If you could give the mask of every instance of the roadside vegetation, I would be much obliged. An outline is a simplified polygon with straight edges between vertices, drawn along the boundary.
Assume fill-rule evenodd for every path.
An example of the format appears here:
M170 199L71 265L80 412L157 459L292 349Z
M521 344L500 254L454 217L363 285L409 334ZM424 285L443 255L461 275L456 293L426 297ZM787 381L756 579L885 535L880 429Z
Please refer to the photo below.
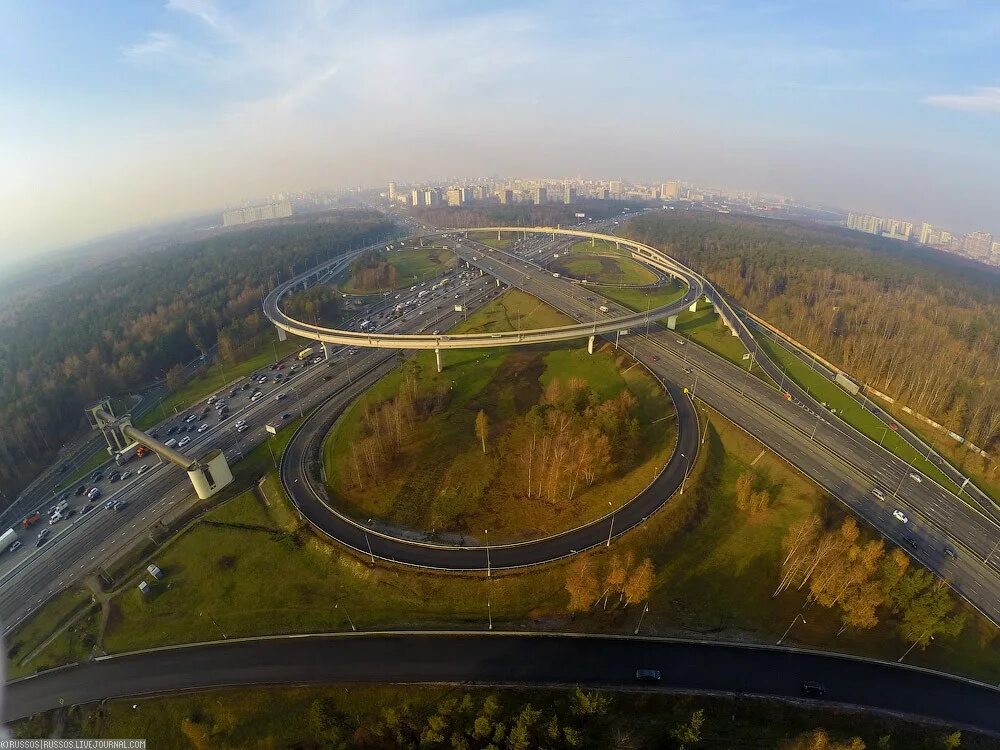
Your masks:
M741 304L857 378L944 425L995 455L1000 447L1000 285L1000 271L906 243L851 232L746 217L653 213L632 219L624 228L630 237L661 248L710 277Z
M882 420L835 383L812 368L789 350L763 335L758 338L764 351L782 368L786 375L803 388L820 403L835 411L842 420L901 459L911 464L914 469L931 478L947 490L960 496L960 488L924 453L917 450L891 429L890 425ZM887 490L896 490L890 486Z
M996 747L994 740L973 733L951 731L942 727L921 725L889 717L742 698L685 697L652 693L618 694L580 689L554 690L509 689L502 691L461 687L440 687L347 685L334 687L264 688L253 690L220 690L140 700L111 701L99 706L76 707L66 712L62 731L65 738L147 737L164 747L192 748L352 748L375 750L442 748L461 750L504 748L511 750L597 748L619 750L725 748L778 748L782 750L855 750L897 748L912 750L983 750ZM55 716L51 713L13 724L15 737L44 739L53 735Z
M349 277L341 286L342 291L349 294L362 295L392 290L420 283L436 276L454 267L457 261L456 257L451 251L441 247L427 246L429 247L413 247L395 250L373 250L362 255L352 264Z
M200 240L148 248L95 265L68 280L54 283L43 298L17 300L5 310L1 326L4 344L0 349L0 419L6 427L0 435L0 481L8 498L14 498L41 468L55 459L59 446L79 432L84 408L105 394L119 395L164 376L179 363L188 362L218 344L221 357L229 367L259 352L274 334L259 308L261 299L277 281L303 271L318 261L387 235L394 229L380 214L363 211L336 211L249 228L220 232Z
M438 374L432 352L420 354L366 392L337 423L324 448L327 481L340 509L359 519L450 539L484 540L487 529L494 544L536 538L585 523L624 504L644 488L670 456L674 435L672 403L658 382L621 350L608 346L591 356L580 343L567 348L550 346L446 352L446 369ZM523 293L507 293L460 324L455 332L507 330L511 317L528 328L541 320L558 326L569 320ZM516 317L527 306L532 319Z
M593 291L602 296L617 302L635 311L640 312L670 304L684 297L687 291L687 287L676 280L672 280L658 287L643 289L637 289L606 287L595 288Z

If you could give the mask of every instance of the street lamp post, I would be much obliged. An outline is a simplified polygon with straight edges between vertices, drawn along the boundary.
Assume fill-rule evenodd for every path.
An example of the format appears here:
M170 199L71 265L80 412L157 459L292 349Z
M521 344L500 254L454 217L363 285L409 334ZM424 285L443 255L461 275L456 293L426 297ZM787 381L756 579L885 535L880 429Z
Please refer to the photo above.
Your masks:
M685 459L685 469L684 474L682 478L682 484L680 490L680 494L683 494L685 489L686 483L686 479L688 475L690 467L690 459L686 457L684 453L681 453L680 456Z
M647 602L644 607L640 615L640 617L636 627L634 631L634 635L638 635L644 615L649 611L648 602Z
M612 510L610 525L609 528L609 533L607 542L606 547L610 547L614 523L615 512L612 505L610 501L607 503Z
M793 618L791 622L786 630L778 640L775 645L781 645L782 642L787 636L797 620L801 619L802 623L805 624L806 622L800 611Z
M488 540L488 529L485 529L484 531L486 538L486 545L487 569L487 573L488 577L491 577L491 568L489 547Z

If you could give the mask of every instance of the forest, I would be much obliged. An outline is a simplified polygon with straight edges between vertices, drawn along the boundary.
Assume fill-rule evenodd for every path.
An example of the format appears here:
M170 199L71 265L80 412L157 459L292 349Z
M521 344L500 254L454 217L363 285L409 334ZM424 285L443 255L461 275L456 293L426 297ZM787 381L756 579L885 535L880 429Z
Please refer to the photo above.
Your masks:
M391 224L376 212L342 211L240 231L221 232L203 239L135 253L93 268L70 280L52 285L44 297L34 297L6 310L0 322L0 419L7 428L0 433L0 481L10 499L55 455L58 448L81 429L83 408L101 396L122 394L164 376L172 368L218 346L219 357L236 362L252 351L268 327L261 310L262 298L279 280L300 273L323 258L383 237L393 230ZM328 299L303 299L301 305L314 311L333 305Z
M474 207L444 207L415 209L410 212L418 220L427 225L446 228L506 225L513 226L567 226L581 221L574 214L580 212L595 220L611 218L621 213L623 209L641 211L644 205L640 203L624 201L584 201L571 204L558 204L552 203L539 205L529 204L486 205Z
M939 422L993 454L1000 448L1000 271L914 245L841 230L733 216L649 213L631 220L625 228L629 237L661 248L705 274L737 302L821 354L853 376Z

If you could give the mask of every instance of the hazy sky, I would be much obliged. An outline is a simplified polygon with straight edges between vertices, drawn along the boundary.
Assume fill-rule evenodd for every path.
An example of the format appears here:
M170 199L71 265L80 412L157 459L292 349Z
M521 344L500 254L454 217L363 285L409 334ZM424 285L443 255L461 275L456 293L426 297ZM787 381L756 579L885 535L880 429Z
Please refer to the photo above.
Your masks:
M212 0L66 2L7 0L0 8L0 260L123 228L285 190L335 187L458 173L681 179L773 191L842 206L925 219L964 230L980 227L1000 233L1000 2L950 0L774 0L478 2L400 1L227 2Z

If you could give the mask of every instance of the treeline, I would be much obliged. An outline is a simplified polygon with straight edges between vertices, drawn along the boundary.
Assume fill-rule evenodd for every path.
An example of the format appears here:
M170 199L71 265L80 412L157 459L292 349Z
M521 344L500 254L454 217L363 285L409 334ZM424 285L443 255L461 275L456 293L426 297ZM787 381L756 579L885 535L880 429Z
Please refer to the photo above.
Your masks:
M753 311L858 378L994 452L1000 449L1000 272L912 245L853 233L742 217L655 213L635 218L626 227L629 237L661 248L706 274L741 305Z
M525 496L544 500L550 503L573 499L578 488L593 485L597 479L614 474L620 466L630 464L638 451L639 424L636 414L637 401L630 391L623 389L617 397L602 401L584 379L572 378L565 383L554 378L545 389L540 403L532 407L512 432L510 442L520 443L516 454L522 457Z
M883 539L865 540L855 519L847 518L838 528L824 529L819 516L811 516L790 527L783 540L784 557L778 586L774 595L793 589L805 592L804 606L815 604L828 609L837 608L841 618L841 633L848 628L867 630L877 626L881 613L894 615L900 637L913 646L926 647L934 637L953 637L961 632L965 623L964 613L958 610L946 584L923 567L910 570L910 559L900 548L893 548L887 553Z
M48 289L47 295L8 313L0 329L0 419L6 427L0 434L0 479L8 498L13 498L41 467L52 460L58 447L81 427L83 408L101 396L120 394L166 374L176 364L190 360L218 344L222 358L237 359L245 355L268 327L261 311L262 298L280 279L302 272L322 258L382 238L393 229L383 217L370 211L335 212L315 220L223 233L204 239L122 257Z
M351 271L351 287L357 290L366 291L379 291L389 289L394 289L398 286L396 268L387 259L385 253L374 249L363 254L354 261Z
M578 202L574 204L526 204L486 205L471 207L445 207L412 209L411 213L417 220L426 225L443 228L454 228L484 226L565 226L577 223L581 220L574 215L580 211L595 220L610 218L621 213L624 208L640 212L645 206L638 202L592 200Z

